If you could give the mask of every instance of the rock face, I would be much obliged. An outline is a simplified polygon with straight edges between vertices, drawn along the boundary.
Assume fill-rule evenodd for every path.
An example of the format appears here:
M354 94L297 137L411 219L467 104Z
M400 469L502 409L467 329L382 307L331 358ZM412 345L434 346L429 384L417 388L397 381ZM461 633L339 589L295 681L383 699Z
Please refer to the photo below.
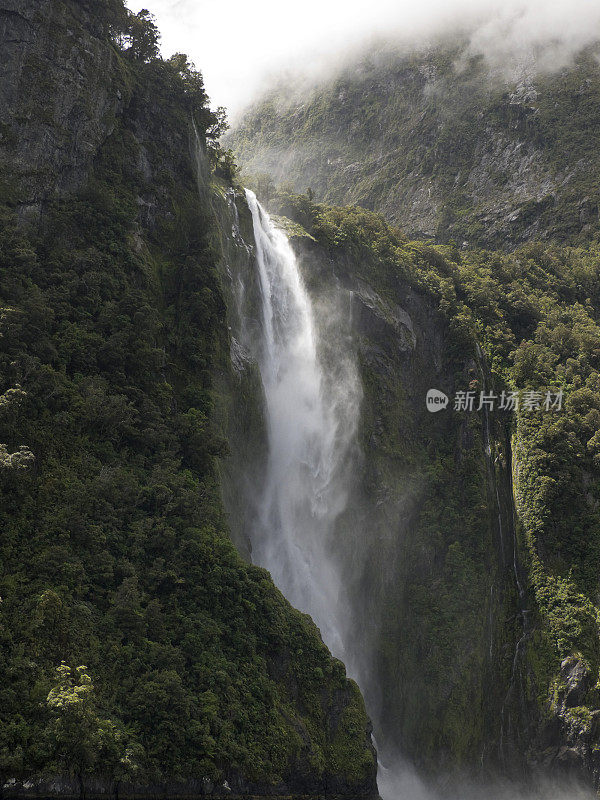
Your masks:
M530 74L514 84L491 73L482 60L467 58L460 44L447 43L431 50L409 54L383 50L370 52L359 65L349 66L333 79L302 95L290 98L287 88L269 95L249 109L228 137L241 165L249 175L267 173L276 183L304 193L311 186L318 201L333 204L356 204L382 214L412 237L505 248L530 239L588 237L598 229L598 205L594 183L599 171L596 133L589 134L597 115L600 92L600 69L593 53L582 54L574 66L559 73L540 76Z
M501 465L495 448L506 447L506 432L493 421L487 434L479 417L451 413L431 414L424 403L428 389L436 388L452 399L454 392L471 384L483 385L483 372L476 353L457 355L453 334L432 300L400 277L391 277L385 290L371 278L360 257L343 256L332 258L307 239L294 239L314 292L321 293L329 281L339 282L352 294L352 322L365 394L361 414L361 482L340 525L340 535L352 540L344 578L356 626L367 645L364 658L367 683L362 687L374 720L384 762L401 752L430 774L462 764L466 769L482 757L487 770L497 768L502 745L517 775L524 765L515 745L523 721L507 693L505 672L514 652L500 620L515 612L516 600L512 570L511 496L509 471ZM502 718L514 728L500 746ZM489 465L486 458L486 434L492 447Z
M597 747L597 743L600 732L600 710L590 711L586 706L589 692L593 684L593 677L588 667L581 659L572 656L565 659L561 665L560 678L555 687L553 698L548 702L545 718L540 725L538 733L529 754L529 765L537 771L554 773L562 777L578 778L585 773L591 776L596 787L600 781L600 759Z
M64 3L53 0L1 0L0 5L0 48L3 54L0 69L0 166L4 182L0 188L25 216L38 216L50 199L58 193L82 187L99 147L113 130L116 116L123 108L126 89L115 49L94 34L99 24L91 3Z

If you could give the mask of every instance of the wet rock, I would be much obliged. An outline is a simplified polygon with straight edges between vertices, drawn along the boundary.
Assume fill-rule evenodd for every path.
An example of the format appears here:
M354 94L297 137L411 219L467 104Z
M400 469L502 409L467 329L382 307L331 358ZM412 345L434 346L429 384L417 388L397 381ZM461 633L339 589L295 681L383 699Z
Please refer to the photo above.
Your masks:
M93 34L98 25L93 12L84 3L54 3L47 0L0 0L0 134L0 167L9 177L9 184L22 218L36 220L56 193L80 187L86 179L95 154L114 128L116 117L123 106L126 93L117 65L117 55L110 45Z
M547 704L545 719L541 724L528 758L530 765L573 777L590 781L597 789L600 784L600 754L597 749L600 715L600 711L590 711L586 705L587 695L593 687L592 676L588 666L583 660L575 656L569 656L562 661L560 669L560 684L557 688L553 702Z
M355 328L369 338L383 342L383 347L393 355L395 351L413 351L416 345L416 338L412 321L410 316L405 310L394 304L387 303L371 289L365 286L361 286L352 293L352 311Z
M582 661L573 657L564 660L561 665L561 675L565 681L565 689L560 693L562 708L573 708L583 704L585 696L590 688L591 678L588 668Z

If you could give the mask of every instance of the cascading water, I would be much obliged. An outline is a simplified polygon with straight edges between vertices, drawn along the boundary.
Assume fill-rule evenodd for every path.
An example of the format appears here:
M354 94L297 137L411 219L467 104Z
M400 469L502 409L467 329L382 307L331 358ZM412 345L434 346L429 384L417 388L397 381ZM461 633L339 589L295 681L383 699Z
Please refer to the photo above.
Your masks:
M292 248L285 234L276 228L252 192L247 191L247 200L252 214L262 309L262 329L257 356L265 395L269 445L267 472L259 510L257 529L252 537L253 561L270 571L275 582L294 606L311 615L320 629L325 642L336 656L351 664L352 659L344 643L345 615L340 574L336 564L335 522L346 505L348 493L349 454L355 434L359 408L360 390L357 376L346 373L344 381L329 381L321 362L313 309Z
M356 453L356 434L360 409L361 387L355 359L347 342L343 343L343 311L336 316L329 303L326 311L321 308L318 330L313 305L301 276L297 259L285 234L276 228L252 192L247 191L247 200L252 215L261 302L262 324L258 343L253 344L265 395L269 445L267 473L259 505L258 520L252 537L252 561L267 568L278 586L293 605L312 616L331 652L345 663L349 675L367 690L368 678L360 656L366 645L352 619L341 577L348 551L356 545L349 532L337 530L336 524L347 505L352 478L352 458ZM388 800L425 800L426 795L419 780L404 764L399 771L387 769L379 764L380 793ZM324 329L339 341L325 343Z

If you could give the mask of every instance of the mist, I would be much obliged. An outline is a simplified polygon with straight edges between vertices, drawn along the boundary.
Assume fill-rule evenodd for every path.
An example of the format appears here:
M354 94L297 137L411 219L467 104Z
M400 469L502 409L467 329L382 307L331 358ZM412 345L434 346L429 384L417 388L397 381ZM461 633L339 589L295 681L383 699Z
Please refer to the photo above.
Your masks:
M436 787L427 785L409 764L399 759L390 770L380 765L378 772L378 789L383 800L593 800L596 796L591 790L566 777L562 780L555 778L551 780L541 777L529 788L520 787L508 781L488 781L484 784L458 778L443 780Z
M576 52L600 38L600 4L592 0L457 0L424 0L417 4L404 0L373 0L369 3L339 0L305 0L301 7L269 0L248 3L237 0L227 5L190 0L129 0L128 7L135 12L145 7L156 15L162 38L163 55L168 56L175 52L186 52L202 72L213 105L225 105L233 118L284 72L321 78L371 41L382 37L418 47L432 38L460 33L467 36L471 53L484 55L493 67L512 70L525 61L542 70L557 69L569 63Z

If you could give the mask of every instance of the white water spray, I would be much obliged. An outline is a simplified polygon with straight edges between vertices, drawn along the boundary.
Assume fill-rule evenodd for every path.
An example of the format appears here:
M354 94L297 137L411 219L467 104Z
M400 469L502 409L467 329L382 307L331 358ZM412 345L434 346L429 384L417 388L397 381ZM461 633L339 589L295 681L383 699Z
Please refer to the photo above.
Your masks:
M269 458L257 529L252 537L253 561L269 570L275 582L292 604L312 616L332 654L344 661L349 675L364 685L368 677L361 666L360 653L366 645L352 620L348 603L344 601L341 574L342 563L356 543L352 539L352 531L336 531L336 523L347 504L352 473L351 464L360 409L361 389L355 360L347 344L328 342L330 351L326 369L321 356L328 349L318 335L335 327L325 323L321 303L317 329L315 311L301 276L297 259L285 234L276 228L251 191L246 193L253 220L262 314L261 340L256 351L265 395L269 441ZM429 800L418 778L403 765L398 774L379 763L380 794L388 800ZM336 333L340 337L341 317L345 311L345 326L349 326L347 307L337 318Z
M296 257L285 234L276 228L251 191L247 197L253 220L262 309L262 338L257 355L265 394L269 443L268 465L257 530L252 538L253 560L270 571L275 582L294 606L311 615L320 629L325 642L337 657L348 660L344 639L344 608L340 575L336 562L335 522L345 507L348 495L349 453L355 434L359 408L360 392L357 376L344 375L344 380L328 380L321 362L319 343L312 304L301 276Z

